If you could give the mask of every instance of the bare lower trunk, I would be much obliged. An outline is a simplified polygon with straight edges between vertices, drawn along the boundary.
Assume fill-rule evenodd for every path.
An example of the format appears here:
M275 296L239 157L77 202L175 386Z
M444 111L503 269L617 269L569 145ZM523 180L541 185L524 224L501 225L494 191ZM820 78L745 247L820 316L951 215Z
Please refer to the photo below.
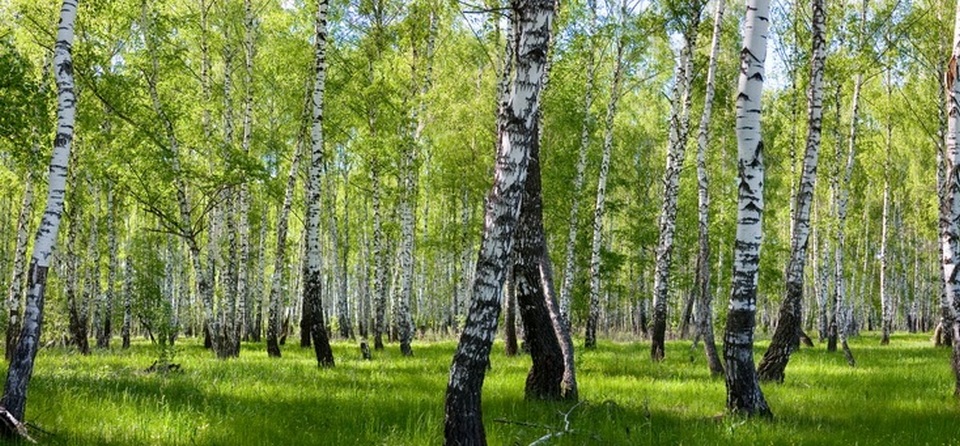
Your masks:
M760 388L753 362L753 341L756 322L756 306L758 271L762 238L763 191L764 169L760 122L763 79L769 24L769 0L749 0L747 5L738 89L736 127L739 161L738 213L736 239L734 247L732 287L724 336L724 355L726 366L727 409L732 412L749 416L770 416L771 412Z
M517 301L517 286L515 274L516 270L516 263L512 266L508 267L505 280L504 289L504 332L505 356L516 356L518 352L517 329L516 325Z
M691 4L692 10L684 37L685 42L677 65L670 118L669 143L663 180L664 191L659 223L659 236L656 253L653 294L653 320L651 342L651 359L658 362L664 358L667 314L668 285L676 225L680 174L683 168L688 135L693 69L693 53L695 49L701 11L705 2L697 0Z
M813 0L811 4L813 21L811 69L811 80L808 91L808 111L809 115L803 169L797 194L792 223L793 231L791 245L791 253L786 272L786 293L781 305L777 327L770 345L759 364L758 373L761 380L783 382L784 372L791 354L799 345L802 320L802 307L805 264L810 232L810 216L817 175L817 168L822 129L822 112L823 92L822 85L825 57L825 9L823 0Z
M706 167L706 153L708 146L710 125L714 93L714 88L725 4L725 0L718 0L714 20L703 112L698 131L697 171L698 185L698 254L696 266L697 324L697 332L703 341L708 367L712 375L720 375L724 373L723 366L718 354L714 336L712 297L710 281L710 265L709 216L710 199L708 185L708 173Z
M8 293L7 302L8 317L7 321L5 357L8 361L12 360L12 355L16 347L21 327L21 310L27 246L31 212L33 204L33 183L32 176L28 172L24 184L24 193L20 210L17 221L16 244L14 251L13 271Z
M486 223L478 259L470 311L451 368L445 403L445 445L479 445L486 444L481 412L481 391L500 310L499 298L507 265L513 249L513 233L516 227L526 174L529 151L537 136L534 125L538 109L554 12L554 3L549 0L523 2L514 13L514 25L518 30L514 51L518 58L508 102L500 111L505 117L497 120L503 124L498 130L498 153L493 187L488 197L486 211Z
M617 60L615 66L610 98L607 109L604 140L593 219L593 235L591 249L590 274L590 297L584 347L589 349L596 346L596 332L599 324L600 310L601 277L600 275L603 220L605 211L606 186L613 143L614 122L617 110L617 104L622 80L624 43L621 35L617 44Z
M8 369L3 395L0 404L15 421L22 422L25 414L28 386L32 376L35 358L38 351L42 325L46 282L49 264L56 242L67 184L66 180L75 120L77 98L74 91L73 63L71 54L77 10L77 0L65 0L62 5L54 49L54 71L58 89L57 126L49 172L49 184L45 210L35 239L32 258L27 276L27 295L22 329ZM20 431L7 430L2 433L8 436L22 435Z

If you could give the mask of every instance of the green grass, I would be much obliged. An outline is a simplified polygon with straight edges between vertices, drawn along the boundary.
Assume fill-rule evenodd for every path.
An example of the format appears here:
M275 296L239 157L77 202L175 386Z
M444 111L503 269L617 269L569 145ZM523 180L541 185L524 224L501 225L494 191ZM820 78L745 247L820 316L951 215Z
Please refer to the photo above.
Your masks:
M85 358L66 349L45 349L40 353L28 400L28 420L53 435L39 435L46 443L116 445L167 444L234 445L241 444L424 445L442 442L443 398L454 342L415 343L415 358L401 357L395 344L369 361L360 360L359 350L352 343L335 343L336 369L317 369L311 350L287 345L282 359L268 359L262 345L245 345L239 360L219 361L191 340L181 344L176 361L184 367L181 373L147 374L142 371L153 361L154 349L148 344L135 344L131 350L99 351ZM960 444L960 406L953 396L947 349L934 349L925 335L897 335L891 346L881 347L872 335L852 341L859 366L849 369L840 354L827 354L821 346L796 353L788 368L786 383L762 386L776 418L771 421L722 417L725 395L723 380L710 378L700 351L691 353L689 342L668 342L666 361L655 365L648 358L649 343L601 343L596 351L578 351L579 381L583 403L572 410L569 421L576 434L553 439L549 444L790 444L887 445ZM497 344L483 394L485 424L490 444L527 445L548 431L531 425L561 426L572 404L524 401L523 386L529 358L506 358Z

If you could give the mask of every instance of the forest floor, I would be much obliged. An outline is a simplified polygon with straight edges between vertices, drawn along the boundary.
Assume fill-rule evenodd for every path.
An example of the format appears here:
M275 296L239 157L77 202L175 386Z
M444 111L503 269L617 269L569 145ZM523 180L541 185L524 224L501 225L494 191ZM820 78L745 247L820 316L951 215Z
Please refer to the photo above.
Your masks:
M337 363L334 369L317 369L312 349L286 344L281 360L268 358L262 344L244 344L240 359L219 361L192 339L180 343L175 360L183 370L166 373L145 373L156 356L156 348L141 341L128 350L95 351L85 358L66 348L42 349L28 396L28 421L44 431L36 435L45 444L141 445L145 444L274 445L425 445L442 443L444 393L455 341L416 342L414 358L401 357L396 344L374 354L374 361L363 361L355 343L338 342L333 345ZM527 445L546 434L563 430L565 412L574 433L551 439L547 444L589 445L700 444L789 444L888 445L957 444L960 440L960 405L954 396L948 349L932 347L928 335L895 334L890 346L881 347L876 336L869 334L851 341L858 366L849 368L841 353L827 353L823 345L797 352L788 367L785 383L762 385L775 416L774 420L748 420L723 415L725 395L723 378L710 378L701 350L691 351L690 342L669 342L664 363L650 363L648 342L623 343L601 342L595 351L577 350L581 404L524 401L522 389L530 358L504 356L502 344L495 345L483 394L484 418L489 442L494 445ZM758 359L762 353L765 341L757 346Z

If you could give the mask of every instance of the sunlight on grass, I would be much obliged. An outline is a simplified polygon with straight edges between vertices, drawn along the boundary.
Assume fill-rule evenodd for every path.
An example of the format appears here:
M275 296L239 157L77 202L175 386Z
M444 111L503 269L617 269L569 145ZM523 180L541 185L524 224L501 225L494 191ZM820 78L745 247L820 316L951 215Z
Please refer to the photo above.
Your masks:
M155 352L149 344L137 343L128 351L97 351L85 358L63 348L41 351L28 402L28 420L50 433L48 443L123 445L158 444L371 444L412 445L439 444L442 438L443 402L448 370L455 345L453 341L417 344L414 358L402 357L395 345L375 354L375 361L363 361L355 344L335 343L336 369L317 369L312 350L287 345L282 359L267 358L262 345L244 345L240 360L219 361L191 340L179 346L180 373L145 374ZM551 444L575 445L593 444L955 444L960 435L947 350L932 348L926 335L898 335L891 346L881 347L873 335L852 340L859 367L848 368L841 354L827 354L822 345L796 353L788 368L786 383L762 385L776 417L772 422L722 416L725 399L724 380L710 376L701 353L682 341L669 343L665 362L652 364L648 355L649 344L601 342L596 350L577 352L582 403L571 411L572 403L525 401L522 386L531 361L527 356L504 357L501 343L496 344L484 388L484 416L490 444L527 444L552 430L561 430L566 412L576 434L552 439Z

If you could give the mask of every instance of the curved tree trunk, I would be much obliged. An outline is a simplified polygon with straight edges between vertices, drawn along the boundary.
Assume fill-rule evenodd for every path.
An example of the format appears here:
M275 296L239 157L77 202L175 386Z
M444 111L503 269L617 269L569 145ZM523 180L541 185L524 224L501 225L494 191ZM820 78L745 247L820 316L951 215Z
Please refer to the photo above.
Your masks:
M810 216L816 180L819 148L821 142L823 93L822 84L825 61L825 51L826 13L823 0L813 0L811 4L813 18L811 72L811 79L808 92L808 109L809 113L807 139L802 173L792 220L793 228L790 259L786 272L786 294L780 308L778 323L771 343L758 366L758 374L761 380L783 382L784 372L792 352L798 347L802 328L801 314L803 293L804 269L810 232Z
M25 413L28 386L33 373L34 361L38 350L42 323L47 275L57 238L67 184L67 173L77 108L77 98L74 91L73 64L71 55L78 4L76 0L63 0L54 49L54 72L58 90L57 125L49 171L46 207L37 232L27 278L27 295L22 329L8 371L3 394L0 404L16 421L22 422ZM5 429L2 433L8 436L21 435L4 422Z
M764 166L760 124L762 91L769 24L769 0L749 0L747 5L736 106L736 128L739 157L738 219L733 261L733 280L724 337L724 354L726 369L727 410L752 416L770 416L771 412L760 388L753 362L753 342L756 319L757 284L762 230Z
M708 148L709 131L715 87L715 80L725 4L725 0L718 0L715 13L710 56L706 82L706 88L703 113L701 117L698 134L697 168L698 188L698 253L696 270L697 316L698 332L703 341L708 367L713 375L723 375L723 366L718 354L714 337L712 297L710 286L710 265L709 214L710 200L708 188L708 175L706 167L706 152Z
M518 58L508 102L499 112L505 115L498 130L499 149L496 161L494 184L487 200L485 224L473 287L473 297L467 321L454 357L446 393L445 412L445 443L449 445L479 445L486 444L481 412L481 391L500 310L499 299L505 273L513 247L513 233L516 228L530 148L536 141L535 121L540 102L540 97L553 20L555 3L550 0L532 0L519 5L513 16L517 30L514 50Z
M540 113L537 113L535 124L536 138L530 148L527 172L517 230L515 234L514 254L516 258L514 269L514 278L516 282L516 297L523 324L526 344L531 354L532 366L527 377L525 389L525 398L557 400L564 397L562 382L565 368L563 352L551 319L545 286L550 285L541 280L541 262L548 262L542 214L542 188L540 168L539 141Z

